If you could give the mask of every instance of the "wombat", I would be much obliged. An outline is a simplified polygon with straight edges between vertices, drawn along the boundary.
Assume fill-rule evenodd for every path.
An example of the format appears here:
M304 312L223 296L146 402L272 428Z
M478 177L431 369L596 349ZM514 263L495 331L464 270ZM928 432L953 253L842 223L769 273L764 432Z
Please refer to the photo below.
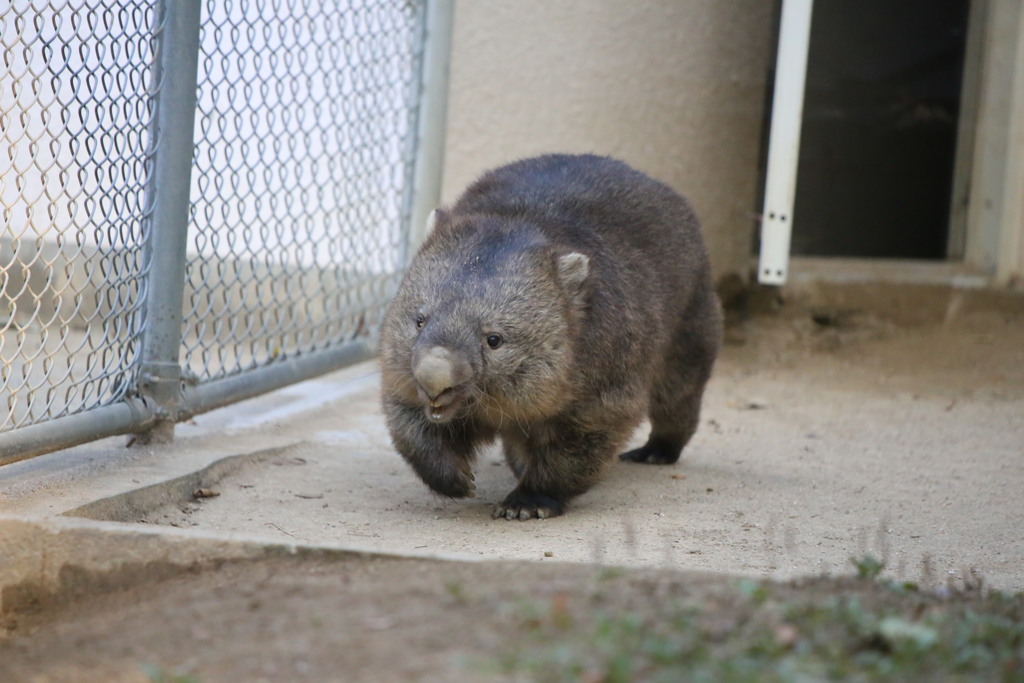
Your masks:
M477 450L500 436L505 459L519 482L493 513L508 519L544 518L562 514L568 501L590 489L642 419L648 415L652 428L645 446L620 455L621 460L641 463L674 464L697 428L702 397L722 337L722 318L696 216L687 201L669 187L616 160L595 156L548 155L512 163L484 174L450 207L435 210L431 232L414 258L385 317L381 333L382 404L394 446L425 483L437 493L455 498L475 495L472 467Z

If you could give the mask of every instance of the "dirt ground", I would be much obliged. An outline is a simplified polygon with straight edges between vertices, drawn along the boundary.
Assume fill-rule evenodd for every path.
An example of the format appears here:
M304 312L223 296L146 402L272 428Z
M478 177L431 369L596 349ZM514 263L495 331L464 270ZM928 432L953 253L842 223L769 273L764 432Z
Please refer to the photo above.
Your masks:
M953 658L961 678L1016 680L1024 671L1019 635L1024 600L990 599L971 592L952 595L900 594L873 581L813 579L781 585L762 585L706 573L609 569L594 565L514 562L445 562L387 557L349 557L329 552L306 551L295 555L173 569L154 565L138 568L99 588L79 578L80 595L56 595L6 616L0 627L0 681L94 681L168 683L291 681L603 681L736 681L847 680L846 673L876 672L856 680L907 680L908 666L928 680L944 679ZM967 617L980 621L991 614L986 623L1002 631L977 638L950 637ZM951 639L949 650L912 639ZM989 651L987 645L1005 638L1009 648Z
M573 503L564 517L524 522L491 519L491 510L514 483L495 450L486 453L477 466L477 499L451 502L431 495L390 447L377 402L377 376L369 364L284 392L288 399L259 414L202 415L175 448L213 440L234 448L239 466L210 470L199 483L200 494L156 506L92 506L84 514L132 523L168 525L239 538L489 560L484 563L446 563L378 558L358 560L276 559L189 571L53 604L44 601L6 615L6 635L0 635L0 657L16 680L406 680L485 679L533 680L473 659L476 652L499 658L520 639L523 604L564 595L580 610L598 595L654 596L637 609L652 610L660 591L675 591L731 618L734 575L774 579L850 573L850 558L878 557L886 563L884 576L935 587L984 584L1006 591L1024 591L1024 312L986 312L961 315L954 324L897 325L868 314L798 311L735 325L708 390L701 428L676 467L611 464L605 482ZM593 563L641 569L599 591L601 580L618 580ZM260 455L259 443L275 447Z

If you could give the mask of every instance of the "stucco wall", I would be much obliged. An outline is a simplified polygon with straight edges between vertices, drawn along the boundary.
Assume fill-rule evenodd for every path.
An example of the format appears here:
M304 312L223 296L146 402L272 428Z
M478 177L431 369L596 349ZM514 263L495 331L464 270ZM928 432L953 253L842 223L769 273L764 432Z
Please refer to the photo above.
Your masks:
M449 203L481 170L542 151L594 152L618 157L666 182L690 198L703 221L717 275L744 270L751 250L767 77L774 46L771 2L760 0L486 0L456 0L454 21L442 200Z

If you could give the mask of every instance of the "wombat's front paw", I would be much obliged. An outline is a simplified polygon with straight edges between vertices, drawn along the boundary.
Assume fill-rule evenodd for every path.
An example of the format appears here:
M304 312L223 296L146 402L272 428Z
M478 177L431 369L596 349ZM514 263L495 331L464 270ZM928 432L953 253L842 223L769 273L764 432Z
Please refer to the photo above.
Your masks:
M509 520L528 520L534 518L543 519L560 515L564 512L565 505L562 501L546 496L517 489L510 493L502 503L493 510L492 517L496 519L502 517Z
M429 487L437 493L450 498L474 498L476 495L476 488L474 478L472 474L468 474L463 476L441 480L435 480L428 483Z
M444 463L432 462L428 464L417 462L414 467L425 484L436 493L451 498L473 498L476 494L475 478L468 464L461 466L454 466L449 462Z

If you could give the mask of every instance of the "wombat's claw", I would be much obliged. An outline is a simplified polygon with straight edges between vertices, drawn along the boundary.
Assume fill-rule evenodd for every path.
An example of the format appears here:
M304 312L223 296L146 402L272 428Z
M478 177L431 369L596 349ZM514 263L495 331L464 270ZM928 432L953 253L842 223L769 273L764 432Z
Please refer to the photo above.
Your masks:
M563 503L555 499L540 495L532 494L522 494L515 491L508 496L504 502L493 510L492 515L494 519L504 518L508 520L517 520L524 521L532 519L544 519L561 515L565 507Z
M494 519L504 518L508 520L517 520L524 521L535 518L540 519L545 519L553 515L550 510L544 508L532 509L526 508L516 509L511 507L507 508L499 506L491 513Z

